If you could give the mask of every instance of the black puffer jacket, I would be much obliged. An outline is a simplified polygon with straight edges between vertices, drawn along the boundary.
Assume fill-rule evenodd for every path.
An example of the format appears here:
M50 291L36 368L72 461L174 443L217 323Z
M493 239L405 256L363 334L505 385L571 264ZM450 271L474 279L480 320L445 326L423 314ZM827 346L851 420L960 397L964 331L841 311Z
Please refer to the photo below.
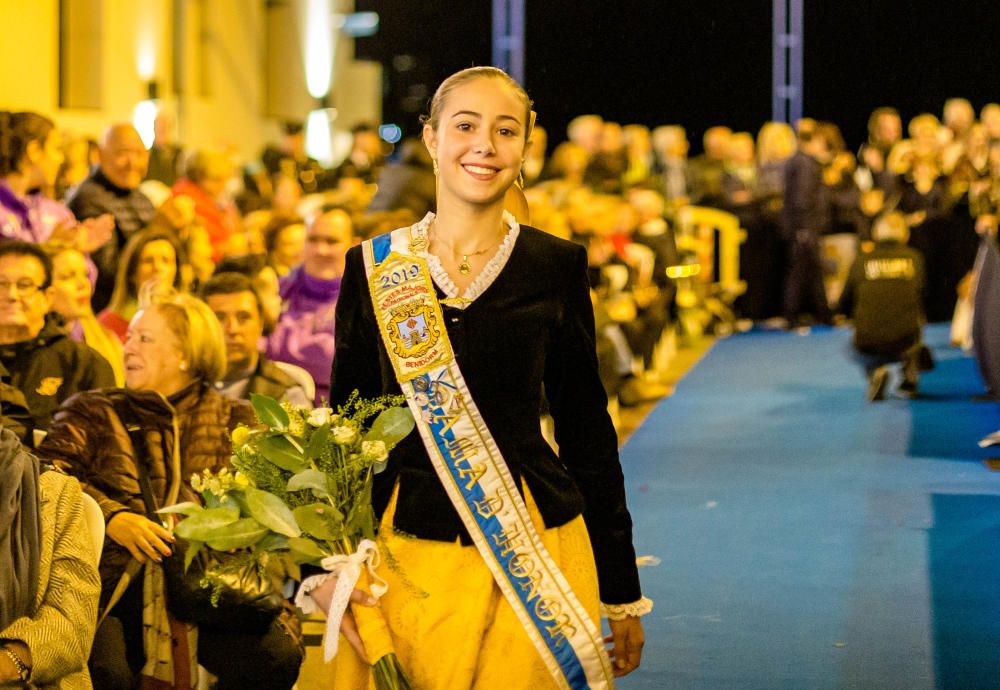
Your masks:
M0 346L0 361L11 374L11 384L23 393L36 429L47 430L57 408L66 400L78 392L115 386L114 374L109 363L96 351L85 344L72 340L64 329L60 318L54 314L49 314L42 329L34 339Z

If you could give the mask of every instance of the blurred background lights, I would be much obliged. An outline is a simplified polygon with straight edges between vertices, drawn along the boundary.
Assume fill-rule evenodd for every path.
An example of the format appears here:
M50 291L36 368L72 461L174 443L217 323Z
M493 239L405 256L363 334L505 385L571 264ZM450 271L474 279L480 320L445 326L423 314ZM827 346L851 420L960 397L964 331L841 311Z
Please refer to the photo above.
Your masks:
M139 134L144 144L147 149L151 147L154 141L155 135L155 130L154 125L157 113L157 106L155 101L151 100L143 100L138 103L135 108L133 114L133 125Z
M379 24L379 16L377 12L357 12L349 14L343 15L338 15L336 19L336 26L346 35L355 38L373 36L378 32Z
M385 141L391 144L398 143L402 137L402 130L397 124L384 124L379 126L379 136Z
M307 154L326 167L335 167L342 163L350 153L353 143L353 136L350 131L336 128L336 123L338 112L336 108L321 108L310 112L307 118L305 128L305 146Z
M305 11L302 17L303 27L303 55L306 77L307 89L313 98L322 99L329 93L332 85L334 58L338 33L333 28L333 10L330 0L306 0L304 5Z
M336 109L318 109L310 112L306 121L305 146L307 154L318 161L323 165L328 166L332 165L331 126L337 115Z

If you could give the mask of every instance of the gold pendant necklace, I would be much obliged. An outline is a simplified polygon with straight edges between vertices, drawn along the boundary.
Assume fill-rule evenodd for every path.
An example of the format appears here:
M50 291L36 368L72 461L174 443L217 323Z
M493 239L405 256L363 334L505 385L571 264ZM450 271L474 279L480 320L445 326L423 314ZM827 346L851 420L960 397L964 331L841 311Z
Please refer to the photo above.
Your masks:
M462 254L462 260L459 265L459 270L462 275L467 275L471 272L471 267L469 263L469 256L476 256L484 254L492 249L496 243L493 243L487 248L468 254Z
M469 261L470 257L478 256L486 253L492 250L502 239L506 235L502 231L500 237L483 249L466 254L461 254L462 259L458 267L459 271L463 276L468 275L471 271L471 265Z

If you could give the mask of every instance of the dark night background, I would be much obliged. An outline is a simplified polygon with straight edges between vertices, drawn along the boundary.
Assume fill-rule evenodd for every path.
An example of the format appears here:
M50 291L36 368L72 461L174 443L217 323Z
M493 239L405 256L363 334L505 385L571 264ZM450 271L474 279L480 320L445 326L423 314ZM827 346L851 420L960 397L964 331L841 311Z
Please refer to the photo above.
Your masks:
M650 125L677 123L686 126L695 153L704 130L715 123L754 132L771 116L771 0L597 0L526 0L525 84L552 144L565 138L565 124L576 115L593 112L624 124L635 122ZM986 102L1000 100L1000 5L995 1L969 0L898 2L844 2L805 0L804 115L838 123L852 148L863 141L868 114L876 107L888 104L899 109L905 121L920 112L940 113L946 97L969 97L977 111ZM357 11L377 11L382 21L377 36L357 40L357 57L384 63L384 121L398 123L407 134L414 134L434 89L444 77L460 68L491 63L491 0L357 0Z

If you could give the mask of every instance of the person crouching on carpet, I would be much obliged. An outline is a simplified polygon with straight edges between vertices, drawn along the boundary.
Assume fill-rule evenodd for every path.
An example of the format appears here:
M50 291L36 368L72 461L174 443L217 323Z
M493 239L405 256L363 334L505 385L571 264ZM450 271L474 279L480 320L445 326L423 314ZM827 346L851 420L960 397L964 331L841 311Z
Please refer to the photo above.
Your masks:
M902 379L897 391L903 397L914 398L917 394L919 372L932 367L929 352L922 344L922 327L925 320L922 300L925 283L924 259L920 252L907 246L909 229L901 212L889 212L878 218L873 228L874 249L858 257L852 265L840 305L841 312L851 316L854 326L853 346L868 378L867 400L872 402L884 399L889 385L889 364L900 362Z

